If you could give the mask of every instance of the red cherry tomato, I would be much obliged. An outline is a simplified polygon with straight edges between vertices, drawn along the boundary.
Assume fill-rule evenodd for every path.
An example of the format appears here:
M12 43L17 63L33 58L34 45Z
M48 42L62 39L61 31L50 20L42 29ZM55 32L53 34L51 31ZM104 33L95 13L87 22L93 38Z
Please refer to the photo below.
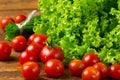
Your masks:
M30 35L30 37L28 38L28 42L30 45L33 41L33 39L39 34L34 34Z
M37 63L33 62L27 62L23 64L21 70L21 72L24 78L28 80L34 80L39 76L40 72L40 67Z
M14 20L13 19L9 17L6 17L0 20L0 27L4 30L6 26L7 26L9 22L14 22Z
M94 54L96 53L90 52L88 53L87 53L83 56L82 60L84 63L86 67L91 66L92 66L96 63L101 61L100 60L98 56L99 55Z
M53 48L50 47L46 45L46 47L45 45L41 51L40 56L41 61L44 63L51 59L58 59L62 61L64 58L64 54L61 48L57 46Z
M43 34L38 34L40 35L35 36L32 42L33 43L37 43L44 46L47 44L45 43L47 39L47 35Z
M17 36L11 40L11 44L12 48L16 51L21 51L25 50L25 49L27 45L27 41L25 37L23 36Z
M68 66L69 70L70 71L72 75L77 76L81 76L81 74L83 70L85 67L84 63L80 60L76 59L74 60L72 60L69 64Z
M16 16L15 19L15 23L19 23L25 20L26 20L26 16L24 14L20 14Z
M99 70L91 66L92 67L88 67L83 70L82 75L82 80L100 80L100 74Z
M120 79L120 65L118 64L114 64L110 66L109 74L111 78L112 77L114 79Z
M51 77L57 77L61 76L64 72L64 66L62 62L60 60L56 59L52 59L50 60L49 60L45 63L44 70L47 75Z
M25 62L32 61L37 62L37 57L35 53L34 52L25 50L25 51L22 52L19 58L19 61L22 66Z
M26 50L31 51L35 53L38 59L39 60L40 60L39 56L42 49L43 48L42 45L40 45L36 43L33 43L29 45L26 49Z
M100 62L97 63L92 66L94 67L100 71L100 76L101 78L105 78L108 74L109 69L108 68L104 63Z
M7 60L9 57L11 53L11 49L10 45L6 42L0 42L0 60Z

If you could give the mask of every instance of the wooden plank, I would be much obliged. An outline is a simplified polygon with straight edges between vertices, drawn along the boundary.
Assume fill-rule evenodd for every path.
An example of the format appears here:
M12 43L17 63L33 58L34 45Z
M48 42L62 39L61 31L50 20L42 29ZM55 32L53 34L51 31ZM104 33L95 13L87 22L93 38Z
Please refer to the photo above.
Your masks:
M14 10L27 9L33 9L37 8L38 0L0 0L0 12L3 10Z
M26 15L27 16L30 12L34 10L35 9L29 9L27 10L13 10L1 11L0 14L0 19L4 17L10 17L14 18L16 15L21 13Z
M0 28L0 41L3 41L5 37L4 31L3 31L1 27Z

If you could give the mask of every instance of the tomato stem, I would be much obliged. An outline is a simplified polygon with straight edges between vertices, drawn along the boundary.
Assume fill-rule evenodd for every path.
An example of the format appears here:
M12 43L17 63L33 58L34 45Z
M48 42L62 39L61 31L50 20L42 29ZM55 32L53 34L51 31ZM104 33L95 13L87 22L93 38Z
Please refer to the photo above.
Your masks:
M50 42L46 41L46 44L50 47L52 48L55 47L55 43L54 45L52 39Z

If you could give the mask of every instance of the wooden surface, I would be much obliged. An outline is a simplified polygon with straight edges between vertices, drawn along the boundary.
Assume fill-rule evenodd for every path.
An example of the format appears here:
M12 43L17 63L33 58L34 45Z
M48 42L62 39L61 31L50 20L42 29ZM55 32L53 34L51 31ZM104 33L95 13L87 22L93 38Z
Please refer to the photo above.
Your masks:
M30 13L32 10L37 9L38 0L0 0L0 18L7 17L5 16L13 17L17 15L17 14L24 13L25 15L29 15L27 14Z

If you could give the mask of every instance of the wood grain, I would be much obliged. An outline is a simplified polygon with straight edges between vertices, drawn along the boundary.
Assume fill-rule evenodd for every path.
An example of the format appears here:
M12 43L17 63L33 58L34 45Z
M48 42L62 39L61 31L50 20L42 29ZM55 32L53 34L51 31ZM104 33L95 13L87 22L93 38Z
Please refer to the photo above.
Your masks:
M16 10L19 9L17 10L24 9L32 9L37 8L37 0L0 0L0 10Z
M1 11L0 14L0 19L6 17L10 17L14 18L15 16L19 14L23 14L27 16L29 16L27 15L35 9L30 9L28 10L13 10Z
M26 15L27 16L32 10L37 9L38 0L0 0L0 19L4 17L10 17L14 18L16 15L21 13Z
M5 35L3 30L0 26L0 41L3 41L5 37Z

